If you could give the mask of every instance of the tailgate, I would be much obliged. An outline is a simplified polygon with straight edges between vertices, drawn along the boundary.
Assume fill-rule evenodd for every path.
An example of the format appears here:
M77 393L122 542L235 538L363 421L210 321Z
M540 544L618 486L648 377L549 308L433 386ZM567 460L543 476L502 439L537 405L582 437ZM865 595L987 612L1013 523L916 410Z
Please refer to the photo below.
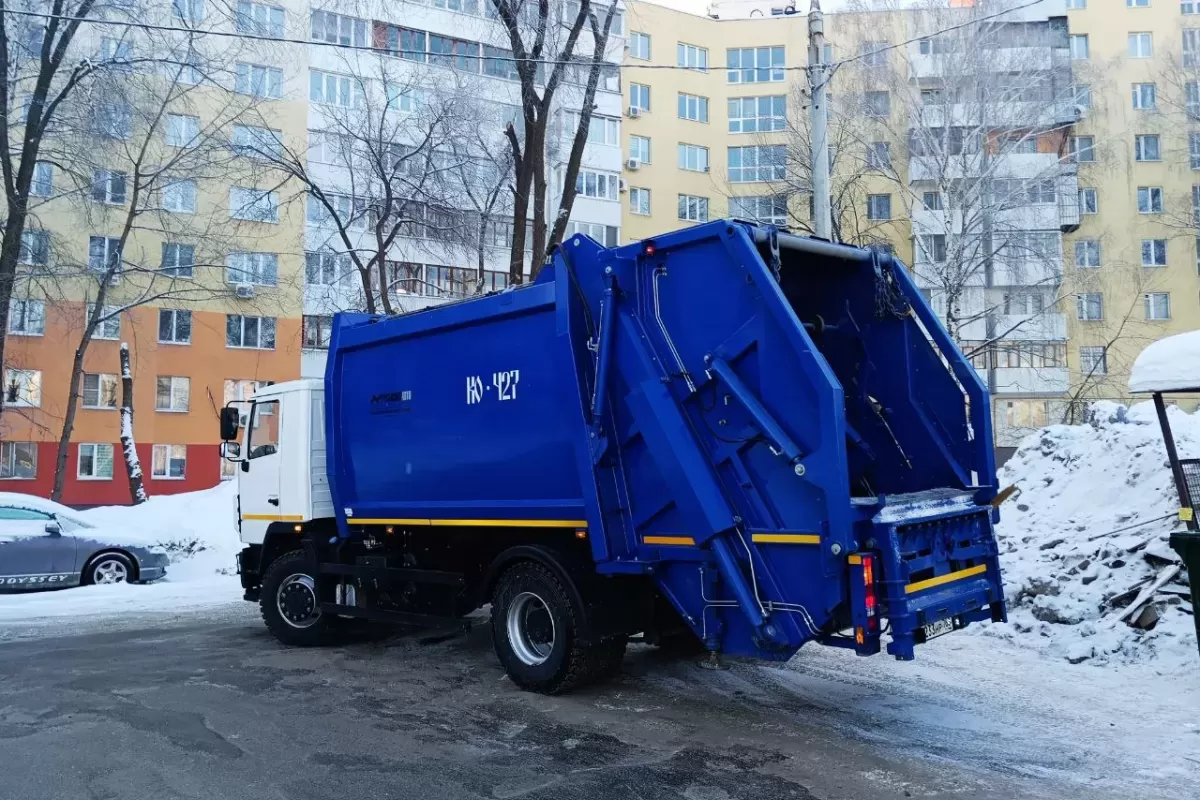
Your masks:
M886 651L901 660L914 658L914 646L979 620L1006 621L1006 613L998 559L998 547L992 524L993 506L977 504L971 494L954 494L890 499L872 521L875 551L879 569L877 590L880 614L890 625L891 640Z

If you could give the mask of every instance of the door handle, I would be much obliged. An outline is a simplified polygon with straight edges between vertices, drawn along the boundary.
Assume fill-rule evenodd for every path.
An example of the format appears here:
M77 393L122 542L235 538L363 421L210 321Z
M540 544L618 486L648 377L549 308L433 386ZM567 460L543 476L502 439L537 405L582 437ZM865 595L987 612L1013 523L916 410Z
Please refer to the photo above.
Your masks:
M279 500L276 496L272 498L268 498L267 502L275 507L279 507Z

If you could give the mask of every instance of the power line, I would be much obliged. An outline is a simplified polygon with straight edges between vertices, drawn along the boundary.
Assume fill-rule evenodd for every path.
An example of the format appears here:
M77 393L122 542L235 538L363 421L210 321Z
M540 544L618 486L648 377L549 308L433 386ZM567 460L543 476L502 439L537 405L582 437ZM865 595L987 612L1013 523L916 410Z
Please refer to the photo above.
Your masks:
M415 61L414 55L422 58L442 56L450 60L478 60L508 63L532 63L542 66L590 66L598 62L591 59L567 60L533 59L499 55L436 54L421 50L398 50L315 39L307 39L241 32L185 28L151 23L53 14L15 9L3 8L0 13L14 16L71 22L200 36L322 47L391 55ZM870 57L874 55L975 25L1040 4L1047 0L1030 0L1024 3L1002 11L969 20L894 44L890 44L868 52L820 65L832 69ZM601 65L614 69L659 70L698 72L705 74L715 73L722 68L698 70L694 67L600 61ZM809 65L766 67L772 72L808 71Z

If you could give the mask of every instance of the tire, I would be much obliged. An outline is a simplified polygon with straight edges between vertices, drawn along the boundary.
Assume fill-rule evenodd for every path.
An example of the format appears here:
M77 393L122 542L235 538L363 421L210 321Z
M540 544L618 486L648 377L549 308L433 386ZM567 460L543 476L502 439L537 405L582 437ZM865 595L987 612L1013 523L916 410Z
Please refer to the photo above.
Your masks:
M131 583L137 580L136 568L131 558L123 553L115 552L108 552L93 557L84 568L81 581L86 585L99 585L119 583Z
M563 583L550 569L536 562L528 561L509 567L500 577L493 596L491 624L495 651L507 675L521 689L550 695L568 692L601 677L602 667L612 668L614 647L607 645L609 658L605 660L606 642L586 646L579 641L580 613Z
M321 613L317 606L320 602L316 589L316 566L300 551L294 551L280 556L271 563L262 578L259 604L262 617L267 628L279 641L287 645L304 647L325 645L334 642L338 619L334 615ZM309 613L303 616L306 609Z

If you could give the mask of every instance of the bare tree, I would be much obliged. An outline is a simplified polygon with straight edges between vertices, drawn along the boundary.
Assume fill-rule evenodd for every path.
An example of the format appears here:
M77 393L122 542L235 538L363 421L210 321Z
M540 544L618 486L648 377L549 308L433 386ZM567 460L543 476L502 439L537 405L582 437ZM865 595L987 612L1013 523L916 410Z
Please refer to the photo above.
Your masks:
M526 245L525 220L532 216L531 274L536 276L548 250L563 237L571 211L583 148L586 143L597 87L603 74L609 80L614 72L604 59L608 49L608 38L616 11L615 2L608 5L601 20L590 0L555 2L548 0L489 0L507 33L520 84L523 137L514 124L506 129L514 167L513 219L514 232L509 271L512 284L523 282ZM584 87L582 92L564 92L563 107L577 108L580 122L563 173L561 198L552 225L548 219L547 140L560 89L565 82ZM585 28L592 39L591 55L581 60L576 52Z

